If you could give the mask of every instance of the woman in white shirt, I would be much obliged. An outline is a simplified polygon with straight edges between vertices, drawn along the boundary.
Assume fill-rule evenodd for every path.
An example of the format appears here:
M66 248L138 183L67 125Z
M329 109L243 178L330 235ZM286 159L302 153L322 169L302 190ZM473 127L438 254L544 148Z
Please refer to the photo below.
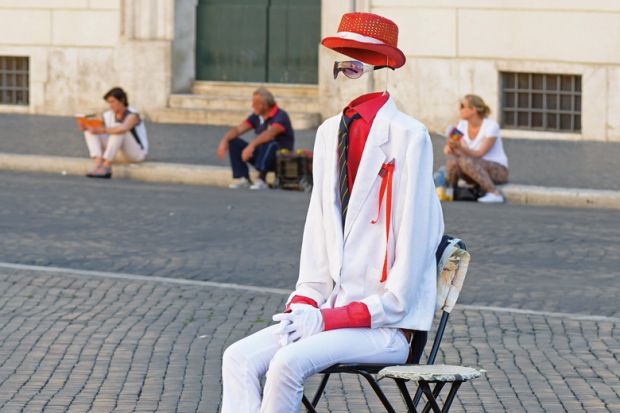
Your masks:
M128 105L128 96L123 89L116 87L106 93L104 97L110 109L104 112L101 117L103 123L103 127L82 127L90 156L94 160L93 170L87 174L88 177L97 178L110 178L112 174L112 162L144 162L148 149L148 140L145 125L138 112Z
M494 185L507 183L508 177L508 161L501 142L498 123L488 117L490 109L480 96L469 94L464 97L460 103L459 115L461 119L456 128L462 133L461 139L454 139L449 137L443 153L451 157L446 163L446 172L448 184L447 197L452 198L453 190L460 177L472 183L479 185L486 194L477 200L478 202L487 203L499 203L504 202L504 198Z

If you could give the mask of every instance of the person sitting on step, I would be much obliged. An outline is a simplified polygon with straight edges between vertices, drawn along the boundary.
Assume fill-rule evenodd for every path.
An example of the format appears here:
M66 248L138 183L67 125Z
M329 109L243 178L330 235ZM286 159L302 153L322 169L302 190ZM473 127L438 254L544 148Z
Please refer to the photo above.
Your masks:
M228 130L221 139L217 149L217 157L222 160L228 150L234 181L228 186L235 189L246 188L257 190L269 188L266 182L266 176L269 171L275 170L275 164L276 152L280 149L294 150L294 132L288 114L277 106L274 96L265 87L260 87L253 92L252 103L253 113L239 125ZM248 162L254 166L259 172L259 176L253 184L250 180ZM253 128L256 136L252 141L248 142L239 137Z
M138 112L133 108L129 106L127 94L121 87L114 87L105 94L103 98L109 104L109 109L102 114L100 118L103 122L102 126L91 127L87 126L81 126L90 155L94 162L93 168L86 176L94 178L112 178L112 162L144 162L148 149L148 139L144 122Z
M443 152L451 158L446 161L446 171L448 186L446 193L446 200L452 200L453 188L457 185L459 178L480 186L487 193L477 200L482 203L501 203L505 200L495 185L507 183L508 177L508 161L501 141L499 124L488 117L490 109L481 97L469 93L460 101L459 112L460 121L456 127L460 140L449 136Z

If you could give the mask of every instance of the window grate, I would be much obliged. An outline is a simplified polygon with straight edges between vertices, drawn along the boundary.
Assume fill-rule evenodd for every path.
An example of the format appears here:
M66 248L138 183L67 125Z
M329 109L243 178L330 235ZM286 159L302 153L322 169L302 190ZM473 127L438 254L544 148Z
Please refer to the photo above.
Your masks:
M0 104L17 105L29 105L29 57L0 56Z
M502 91L501 106L501 121L502 127L506 128L577 132L581 131L581 76L575 75L528 73L502 72L500 76L500 86Z

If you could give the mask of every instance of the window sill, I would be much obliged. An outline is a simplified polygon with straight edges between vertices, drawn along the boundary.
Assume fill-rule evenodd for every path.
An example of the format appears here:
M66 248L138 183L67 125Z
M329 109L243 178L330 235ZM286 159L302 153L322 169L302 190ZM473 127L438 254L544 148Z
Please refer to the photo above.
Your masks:
M16 105L0 104L0 113L8 113L27 114L31 113L31 109L30 105Z
M579 141L583 140L583 136L581 132L556 132L535 130L519 129L501 129L500 132L502 138L530 139L539 140L562 140Z

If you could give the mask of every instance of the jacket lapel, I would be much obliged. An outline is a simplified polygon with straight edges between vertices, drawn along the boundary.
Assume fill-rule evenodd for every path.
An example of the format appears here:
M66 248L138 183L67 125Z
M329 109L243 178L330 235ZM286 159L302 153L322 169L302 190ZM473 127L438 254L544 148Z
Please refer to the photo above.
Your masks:
M387 156L381 146L389 140L389 125L392 118L396 113L396 108L391 98L390 98L378 112L374 120L363 152L355 182L351 193L345 225L344 234L344 241L345 241L361 210L368 197L368 195L375 182L379 178L378 174L382 165L386 160Z

